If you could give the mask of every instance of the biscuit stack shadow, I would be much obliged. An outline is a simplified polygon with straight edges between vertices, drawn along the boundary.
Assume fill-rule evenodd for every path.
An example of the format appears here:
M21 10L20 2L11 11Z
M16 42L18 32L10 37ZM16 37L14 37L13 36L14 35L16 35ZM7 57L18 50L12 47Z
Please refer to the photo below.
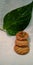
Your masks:
M28 53L30 48L29 47L29 43L28 39L29 37L28 33L21 31L17 33L16 36L15 44L14 48L15 52L21 55L27 54Z

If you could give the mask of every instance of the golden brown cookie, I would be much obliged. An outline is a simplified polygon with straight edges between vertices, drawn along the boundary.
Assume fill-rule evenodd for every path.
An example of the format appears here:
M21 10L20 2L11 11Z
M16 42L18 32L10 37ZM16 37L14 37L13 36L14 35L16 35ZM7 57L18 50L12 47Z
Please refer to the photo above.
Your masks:
M29 37L28 33L21 31L16 34L16 39L21 40L29 39L27 38Z
M23 55L28 53L29 51L29 47L20 47L15 45L14 48L15 52L18 54Z
M16 40L15 43L15 45L20 46L28 46L29 44L28 40L23 40L25 41L21 40L23 41Z

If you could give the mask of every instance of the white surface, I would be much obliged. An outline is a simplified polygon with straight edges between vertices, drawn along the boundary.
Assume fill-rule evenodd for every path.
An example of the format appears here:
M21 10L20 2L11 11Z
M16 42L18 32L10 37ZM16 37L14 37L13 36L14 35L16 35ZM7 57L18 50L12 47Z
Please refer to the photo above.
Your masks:
M29 45L30 43L30 52L26 55L19 55L15 53L13 49L15 42L16 37L15 36L11 37L12 36L7 36L7 34L5 32L1 31L0 32L0 65L33 65L33 11L32 13L32 17L30 23L26 29L24 30L27 31L29 33L30 41ZM0 0L1 5L0 10L0 16L1 14L0 19L0 27L2 27L2 23L3 25L2 20L4 15L9 11L20 6L23 6L23 2L24 4L24 5L32 1L30 0ZM24 1L25 1L25 2L24 3ZM19 2L20 2L20 3L19 4ZM10 5L11 5L11 6L10 7ZM1 9L1 7L2 7L2 8Z

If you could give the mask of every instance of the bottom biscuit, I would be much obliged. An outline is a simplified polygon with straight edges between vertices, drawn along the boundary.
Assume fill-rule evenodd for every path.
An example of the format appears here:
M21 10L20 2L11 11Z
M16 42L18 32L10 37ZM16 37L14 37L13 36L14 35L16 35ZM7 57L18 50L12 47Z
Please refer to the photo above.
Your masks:
M20 47L15 45L14 48L15 52L21 55L27 54L29 51L29 47Z

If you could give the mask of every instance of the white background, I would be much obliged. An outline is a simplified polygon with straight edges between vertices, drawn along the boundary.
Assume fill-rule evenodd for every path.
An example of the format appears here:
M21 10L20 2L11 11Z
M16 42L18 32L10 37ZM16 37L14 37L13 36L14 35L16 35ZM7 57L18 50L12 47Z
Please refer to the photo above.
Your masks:
M14 36L10 37L12 36L7 36L6 32L4 32L0 30L0 65L33 65L33 10L32 13L32 17L30 23L26 29L24 30L29 33L30 41L29 45L30 43L30 52L26 55L19 55L15 53L13 49L15 42L16 37ZM2 28L3 22L3 18L4 16L7 12L19 7L27 4L31 2L33 0L0 0L0 28Z

